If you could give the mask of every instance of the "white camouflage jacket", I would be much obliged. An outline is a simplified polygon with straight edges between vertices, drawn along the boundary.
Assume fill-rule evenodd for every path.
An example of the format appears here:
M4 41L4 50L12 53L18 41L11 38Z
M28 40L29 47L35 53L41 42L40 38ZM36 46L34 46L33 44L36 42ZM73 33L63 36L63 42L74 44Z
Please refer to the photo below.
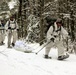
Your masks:
M14 20L12 21L10 20L6 22L5 26L5 30L8 30L8 27L12 27L10 28L16 30L19 29L17 22ZM10 21L10 26L9 24Z
M50 26L49 30L47 32L47 40L50 40L51 38L55 38L54 35L57 35L58 37L58 33L56 32L57 28L56 22L54 23L55 29L53 32L53 26ZM65 39L68 37L68 32L61 26L60 36L64 37L62 38Z

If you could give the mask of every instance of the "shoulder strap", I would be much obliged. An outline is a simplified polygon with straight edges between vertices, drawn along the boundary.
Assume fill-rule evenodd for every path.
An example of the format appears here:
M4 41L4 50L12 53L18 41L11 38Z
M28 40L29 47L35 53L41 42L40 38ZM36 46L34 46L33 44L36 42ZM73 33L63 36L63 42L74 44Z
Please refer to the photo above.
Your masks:
M1 28L1 23L0 26Z
M15 30L17 26L16 25L16 21L14 21L15 25Z
M53 33L55 30L55 26L53 25L52 24L53 28Z
M60 28L56 30L56 32L61 31L61 26Z
M10 22L9 20L8 27L10 27Z

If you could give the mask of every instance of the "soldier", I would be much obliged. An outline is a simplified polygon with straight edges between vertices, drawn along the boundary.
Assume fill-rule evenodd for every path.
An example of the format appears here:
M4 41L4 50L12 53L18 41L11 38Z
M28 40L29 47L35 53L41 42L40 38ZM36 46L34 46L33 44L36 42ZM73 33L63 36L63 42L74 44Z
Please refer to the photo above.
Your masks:
M0 45L4 45L5 33L5 29L4 24L5 26L4 21L5 20L1 20L0 23Z
M11 48L15 46L15 43L18 37L17 31L19 30L18 25L16 21L12 15L9 20L7 22L5 26L5 28L8 34L8 48ZM12 45L12 46L11 47L11 45Z
M51 48L55 45L58 49L58 60L62 60L68 58L69 56L69 55L65 53L63 43L63 39L65 39L69 36L68 35L67 31L63 28L62 24L62 20L60 19L56 19L58 20L54 23L54 27L52 26L50 26L49 30L47 32L47 42L50 41L52 41L46 46L45 53L45 59L46 57L48 60L49 56L48 56ZM53 30L53 28L54 28L54 29ZM62 39L62 37L63 37L63 38Z

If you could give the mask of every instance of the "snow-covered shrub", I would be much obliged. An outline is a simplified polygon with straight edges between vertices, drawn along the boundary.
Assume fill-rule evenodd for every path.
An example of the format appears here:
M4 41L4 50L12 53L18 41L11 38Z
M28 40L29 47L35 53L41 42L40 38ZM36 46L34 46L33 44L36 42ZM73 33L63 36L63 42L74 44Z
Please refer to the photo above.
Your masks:
M40 33L39 28L39 21L38 17L34 16L35 15L30 15L28 18L29 21L27 29L28 36L27 34L26 40L30 42L34 42L38 41L39 35L39 31Z

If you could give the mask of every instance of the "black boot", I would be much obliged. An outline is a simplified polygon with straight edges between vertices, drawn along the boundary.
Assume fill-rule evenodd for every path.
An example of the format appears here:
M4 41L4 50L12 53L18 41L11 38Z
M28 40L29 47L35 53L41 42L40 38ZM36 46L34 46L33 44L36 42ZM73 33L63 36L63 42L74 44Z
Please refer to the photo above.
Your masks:
M4 45L5 44L2 40L2 45Z
M13 42L12 44L13 48L15 45Z
M50 59L52 58L47 55L45 55L44 58L49 59Z
M3 40L0 44L0 45L4 45L6 43L3 43Z
M9 48L13 48L10 46L6 47Z

